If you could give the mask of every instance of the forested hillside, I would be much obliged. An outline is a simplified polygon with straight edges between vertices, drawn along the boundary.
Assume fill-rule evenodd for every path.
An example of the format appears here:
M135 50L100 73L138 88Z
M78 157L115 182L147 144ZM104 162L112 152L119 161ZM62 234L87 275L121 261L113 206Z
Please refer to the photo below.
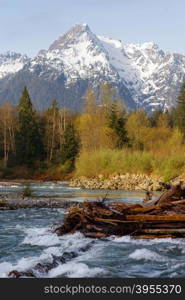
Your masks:
M108 82L101 85L99 96L98 100L93 90L89 89L86 94L82 113L75 113L67 109L59 109L56 98L47 110L41 112L35 111L27 87L23 89L18 106L13 106L9 103L4 103L0 108L0 178L21 178L56 179L67 178L72 175L91 177L101 174L106 177L114 173L140 173L161 175L166 181L185 171L185 84L183 85L175 108L170 111L164 111L157 110L147 114L143 109L132 111L128 111L121 100L117 98L116 90Z

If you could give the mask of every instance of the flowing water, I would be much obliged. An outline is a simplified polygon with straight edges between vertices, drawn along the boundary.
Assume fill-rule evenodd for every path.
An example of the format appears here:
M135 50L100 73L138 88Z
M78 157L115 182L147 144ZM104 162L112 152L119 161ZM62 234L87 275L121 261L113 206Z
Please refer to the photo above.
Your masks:
M8 273L13 270L24 271L31 270L38 263L47 263L51 262L54 256L60 256L65 252L74 252L78 255L69 261L52 268L49 272L45 274L37 272L37 277L145 277L185 277L185 239L163 239L141 240L133 239L128 236L120 237L112 237L101 240L94 240L89 238L85 238L82 234L78 233L61 237L49 232L55 222L63 219L65 212L63 209L43 209L26 209L10 211L0 211L0 277L7 277ZM85 190L68 187L67 183L32 183L31 187L36 197L50 196L65 198L69 200L75 199L79 201L96 198L105 195L106 191L94 190ZM108 198L135 203L139 203L143 197L143 193L139 192L109 191ZM10 186L0 186L0 194L15 193L19 193L22 189L22 185L14 184ZM82 251L82 247L89 246L86 251Z

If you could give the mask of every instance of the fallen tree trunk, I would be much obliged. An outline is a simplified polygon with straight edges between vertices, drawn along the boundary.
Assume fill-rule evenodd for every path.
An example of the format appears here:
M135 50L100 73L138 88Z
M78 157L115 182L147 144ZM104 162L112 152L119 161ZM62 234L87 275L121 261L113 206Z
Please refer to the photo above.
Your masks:
M126 220L131 221L166 221L164 222L168 221L173 222L181 221L185 222L185 215L180 215L164 216L148 215L129 215L125 216ZM117 222L122 222L120 221L119 221Z
M140 233L149 234L181 234L185 235L185 228L181 229L183 228L178 229L176 228L171 229L171 228L169 229L144 229L140 230Z

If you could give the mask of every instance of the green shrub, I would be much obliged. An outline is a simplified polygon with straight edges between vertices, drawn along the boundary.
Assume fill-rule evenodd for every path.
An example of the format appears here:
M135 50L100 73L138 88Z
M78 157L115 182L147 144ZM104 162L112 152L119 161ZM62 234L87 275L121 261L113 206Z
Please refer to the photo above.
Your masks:
M99 151L91 152L82 152L76 162L76 175L81 176L92 177L101 174L105 176L108 176L114 173L121 173L123 174L128 172L131 173L146 173L148 174L152 172L153 165L152 162L152 154L145 152L140 152L136 151L134 152L127 150L118 150L104 149Z
M31 197L32 195L32 191L30 185L31 184L27 184L27 186L26 184L23 190L22 195L24 197Z
M164 180L166 182L167 182L181 174L183 174L185 171L185 156L178 156L173 155L157 161L156 159L155 164L155 170L157 174L161 176Z
M161 176L166 182L173 178L185 172L185 155L180 153L172 154L167 156L159 155L157 156L150 152L142 151L131 151L130 149L120 150L103 149L93 152L89 152L85 151L80 153L79 157L76 162L76 176L94 177L102 174L105 178L112 174L117 173L123 174L127 173L150 174Z

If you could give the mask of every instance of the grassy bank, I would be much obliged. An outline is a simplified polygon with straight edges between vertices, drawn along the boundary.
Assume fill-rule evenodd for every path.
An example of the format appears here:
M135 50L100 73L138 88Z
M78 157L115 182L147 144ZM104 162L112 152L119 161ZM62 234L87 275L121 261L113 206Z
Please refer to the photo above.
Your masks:
M76 162L76 169L75 176L85 176L89 178L101 174L106 177L112 174L117 173L125 174L126 173L140 173L150 175L150 174L155 175L162 177L164 181L168 181L173 178L185 172L185 153L182 151L178 151L177 153L161 154L155 154L151 152L142 151L120 150L103 149L93 152L82 152Z

